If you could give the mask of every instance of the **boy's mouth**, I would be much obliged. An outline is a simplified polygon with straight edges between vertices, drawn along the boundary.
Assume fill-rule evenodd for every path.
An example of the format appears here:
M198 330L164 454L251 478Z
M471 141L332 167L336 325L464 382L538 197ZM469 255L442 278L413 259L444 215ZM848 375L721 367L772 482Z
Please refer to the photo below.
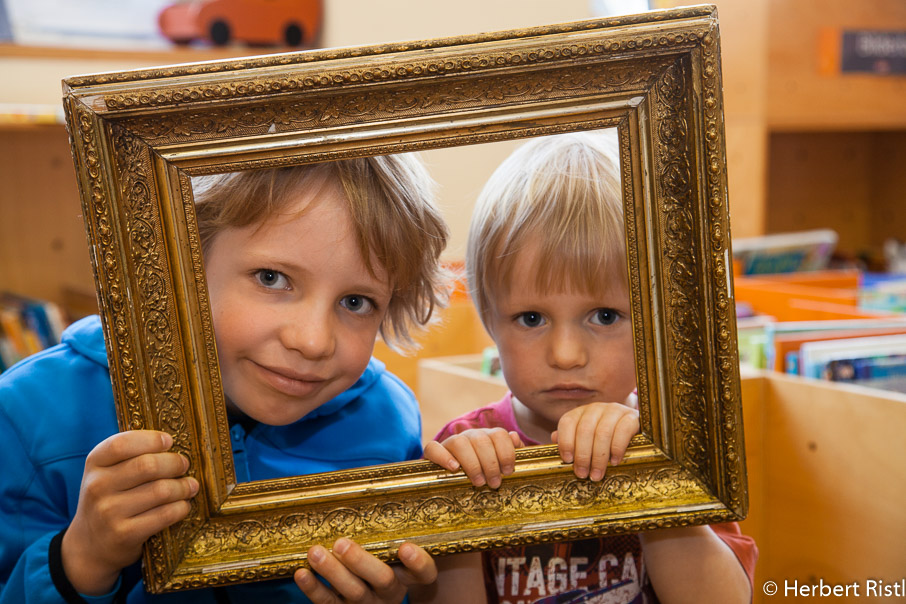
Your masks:
M285 368L265 366L252 362L261 379L273 388L288 395L297 397L310 395L320 389L328 380L316 375L299 373Z
M566 399L586 399L595 395L595 390L589 389L579 385L571 384L559 384L551 388L543 391L543 394L557 398Z

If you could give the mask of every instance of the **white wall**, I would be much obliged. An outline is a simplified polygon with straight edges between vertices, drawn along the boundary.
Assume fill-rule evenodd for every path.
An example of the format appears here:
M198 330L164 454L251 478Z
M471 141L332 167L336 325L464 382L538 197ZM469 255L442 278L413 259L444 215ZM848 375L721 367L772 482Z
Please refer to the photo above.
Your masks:
M345 46L425 39L551 24L591 18L591 0L457 0L453 2L441 2L437 0L324 0L325 14L322 42L324 46Z

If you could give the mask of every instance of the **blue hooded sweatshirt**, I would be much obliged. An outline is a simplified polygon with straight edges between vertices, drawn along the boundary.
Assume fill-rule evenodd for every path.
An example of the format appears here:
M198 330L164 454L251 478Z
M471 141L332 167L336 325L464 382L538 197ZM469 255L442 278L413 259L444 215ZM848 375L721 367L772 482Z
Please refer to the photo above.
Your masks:
M143 591L138 563L122 572L120 593L97 597L61 596L68 586L59 561L51 552L51 540L67 527L76 512L85 459L94 446L118 430L100 318L93 315L74 324L64 332L61 344L30 357L0 375L0 443L3 461L0 471L0 604L29 604L70 602L109 603L124 597L130 603L148 602L205 604L219 602L308 602L291 580L278 580L245 585L153 595ZM359 380L348 390L287 427L255 424L247 431L240 422L231 426L236 474L240 482L366 466L421 458L420 417L416 400L410 390L373 358Z

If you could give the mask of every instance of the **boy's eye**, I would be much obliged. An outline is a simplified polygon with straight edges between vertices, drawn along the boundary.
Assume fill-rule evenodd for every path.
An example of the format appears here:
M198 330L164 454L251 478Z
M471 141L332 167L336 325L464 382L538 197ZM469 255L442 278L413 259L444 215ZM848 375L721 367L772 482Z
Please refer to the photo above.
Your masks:
M260 284L265 287L271 289L289 289L288 279L279 271L271 269L260 269L255 272L255 277Z
M354 294L343 297L340 303L343 307L357 314L366 314L372 311L375 307L374 303L368 297Z
M525 327L537 327L543 325L545 321L541 313L530 311L519 314L517 318L517 323Z
M601 308L594 311L592 318L593 323L606 326L611 325L617 321L619 317L618 311L608 308Z

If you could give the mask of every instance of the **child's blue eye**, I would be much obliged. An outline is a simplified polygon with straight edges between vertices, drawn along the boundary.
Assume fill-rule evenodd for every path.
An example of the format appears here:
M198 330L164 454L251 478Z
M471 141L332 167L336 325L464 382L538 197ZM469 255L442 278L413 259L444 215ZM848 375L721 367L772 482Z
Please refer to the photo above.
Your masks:
M606 325L611 325L617 321L619 317L618 311L608 308L601 308L596 310L595 309L592 319L592 323L608 326Z
M525 327L538 327L544 324L545 320L542 314L534 311L529 311L520 314L517 318L517 323Z
M277 270L271 269L260 269L255 272L255 276L259 283L263 286L270 289L289 289L289 285L287 277Z
M343 307L357 314L366 314L372 311L376 307L372 300L365 296L352 294L344 297L340 303Z

